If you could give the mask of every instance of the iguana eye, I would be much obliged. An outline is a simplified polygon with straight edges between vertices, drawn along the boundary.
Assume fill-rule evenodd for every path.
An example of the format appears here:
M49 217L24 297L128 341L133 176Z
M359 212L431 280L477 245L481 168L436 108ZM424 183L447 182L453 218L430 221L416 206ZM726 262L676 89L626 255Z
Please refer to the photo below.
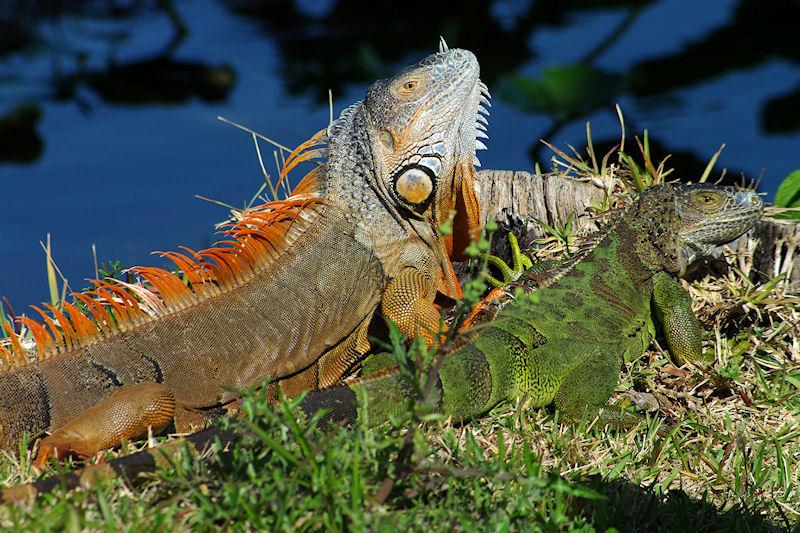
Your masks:
M412 78L404 81L396 90L399 95L403 97L408 97L412 95L420 88L421 84L421 80L417 78Z
M701 192L695 195L695 200L698 206L703 209L710 210L714 210L720 207L724 200L720 195L715 194L708 192Z

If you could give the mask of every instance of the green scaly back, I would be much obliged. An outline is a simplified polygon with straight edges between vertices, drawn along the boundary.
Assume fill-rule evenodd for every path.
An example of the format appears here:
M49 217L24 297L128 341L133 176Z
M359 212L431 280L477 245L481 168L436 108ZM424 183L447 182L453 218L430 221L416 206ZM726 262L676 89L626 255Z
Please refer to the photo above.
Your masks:
M526 394L533 408L554 403L565 419L578 419L597 412L605 405L617 384L622 361L638 357L647 349L659 325L675 364L706 365L701 348L702 329L691 308L691 299L676 279L695 261L710 254L715 247L736 239L756 224L764 206L755 192L702 184L654 186L640 195L592 241L594 245L580 252L556 271L544 286L525 274L514 285L523 291L508 291L488 318L494 318L460 348L447 356L434 378L439 391L439 410L459 420L477 417L501 402ZM372 423L403 412L413 400L412 387L398 374L384 375L308 395L301 406L310 414L322 408L329 408L328 420L350 421L367 416Z

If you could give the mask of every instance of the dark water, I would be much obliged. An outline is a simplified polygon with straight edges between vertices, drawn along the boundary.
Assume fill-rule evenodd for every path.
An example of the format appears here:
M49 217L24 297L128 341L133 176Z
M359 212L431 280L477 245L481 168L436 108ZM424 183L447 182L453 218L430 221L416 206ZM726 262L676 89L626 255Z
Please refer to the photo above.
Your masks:
M216 120L222 114L292 147L328 123L327 90L333 89L335 112L361 97L369 82L433 51L441 34L450 45L472 49L481 61L484 79L494 94L488 151L479 154L485 168L531 168L536 159L549 169L548 154L536 140L543 136L558 146L585 146L584 122L590 119L596 143L609 146L619 139L614 103L621 104L630 133L649 129L658 158L670 152L681 175L697 175L721 142L728 144L716 167L736 176L761 177L760 190L772 194L783 177L800 165L800 46L795 39L800 3L789 0L697 0L532 2L512 1L449 3L411 0L400 3L254 1L137 2L0 0L0 294L9 297L16 310L46 299L45 260L39 243L50 232L56 262L76 290L94 273L91 245L95 242L99 260L119 259L125 264L160 264L148 251L209 244L212 224L226 217L226 209L194 198L195 193L240 206L263 181L250 137ZM271 149L263 146L269 171L273 169Z

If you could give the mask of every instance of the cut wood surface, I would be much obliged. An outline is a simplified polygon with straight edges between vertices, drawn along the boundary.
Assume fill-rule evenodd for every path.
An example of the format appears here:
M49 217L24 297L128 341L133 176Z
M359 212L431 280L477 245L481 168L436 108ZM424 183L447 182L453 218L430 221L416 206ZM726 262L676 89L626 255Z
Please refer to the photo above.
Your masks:
M481 202L481 214L484 221L492 218L509 227L518 227L526 222L531 237L543 237L545 232L536 220L552 225L562 226L572 214L576 215L576 222L579 228L589 221L590 217L586 211L586 205L591 202L600 202L604 195L604 190L588 180L580 180L561 175L538 175L523 171L485 170L480 172L476 184Z
M537 175L525 171L483 170L478 175L476 186L480 200L483 220L494 218L506 229L513 229L520 238L522 247L529 246L533 239L541 237L546 233L535 220L562 227L571 213L576 215L575 227L580 228L591 220L585 206L602 201L605 190L590 180L585 180L557 174ZM759 240L753 254L753 266L762 277L773 277L782 273L786 275L794 293L800 285L800 223L765 218L749 234ZM503 240L496 239L492 250L502 256L505 248ZM746 239L742 238L735 246L745 246Z

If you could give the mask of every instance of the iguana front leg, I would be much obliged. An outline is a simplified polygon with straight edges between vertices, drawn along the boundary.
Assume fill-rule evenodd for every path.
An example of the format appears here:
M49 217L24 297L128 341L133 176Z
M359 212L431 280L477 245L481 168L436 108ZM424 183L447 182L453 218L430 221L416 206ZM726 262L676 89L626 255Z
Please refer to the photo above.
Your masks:
M433 303L436 293L436 285L434 280L416 268L409 267L404 269L388 283L382 298L381 307L384 316L394 322L403 334L409 338L413 338L418 335L424 338L428 345L435 344L439 334L447 329L442 321L440 312Z
M146 436L151 428L154 434L160 433L173 421L176 409L176 402L172 393L162 385L152 382L145 382L124 387L109 397L87 409L40 441L35 465L42 468L50 456L70 453L86 457L91 456L104 449L118 445L124 440L133 440Z
M654 275L652 301L655 314L662 326L670 353L675 363L680 366L688 362L694 365L707 365L712 362L703 355L701 342L703 329L693 311L691 297L671 275L661 272Z
M533 263L530 257L523 253L520 248L517 238L513 233L509 232L508 236L511 252L512 265L510 266L501 258L497 256L488 254L481 254L480 257L499 270L503 279L499 280L490 274L486 274L486 281L495 288L500 288L520 278L523 272L532 267Z
M499 270L504 279L500 280L491 275L486 274L486 281L494 287L484 298L477 302L463 322L460 332L470 328L482 313L489 302L502 298L505 293L503 288L512 282L518 280L526 270L532 268L533 264L532 259L521 251L517 238L513 233L509 232L508 237L512 259L512 266L510 266L500 257L488 254L481 254L480 257Z

